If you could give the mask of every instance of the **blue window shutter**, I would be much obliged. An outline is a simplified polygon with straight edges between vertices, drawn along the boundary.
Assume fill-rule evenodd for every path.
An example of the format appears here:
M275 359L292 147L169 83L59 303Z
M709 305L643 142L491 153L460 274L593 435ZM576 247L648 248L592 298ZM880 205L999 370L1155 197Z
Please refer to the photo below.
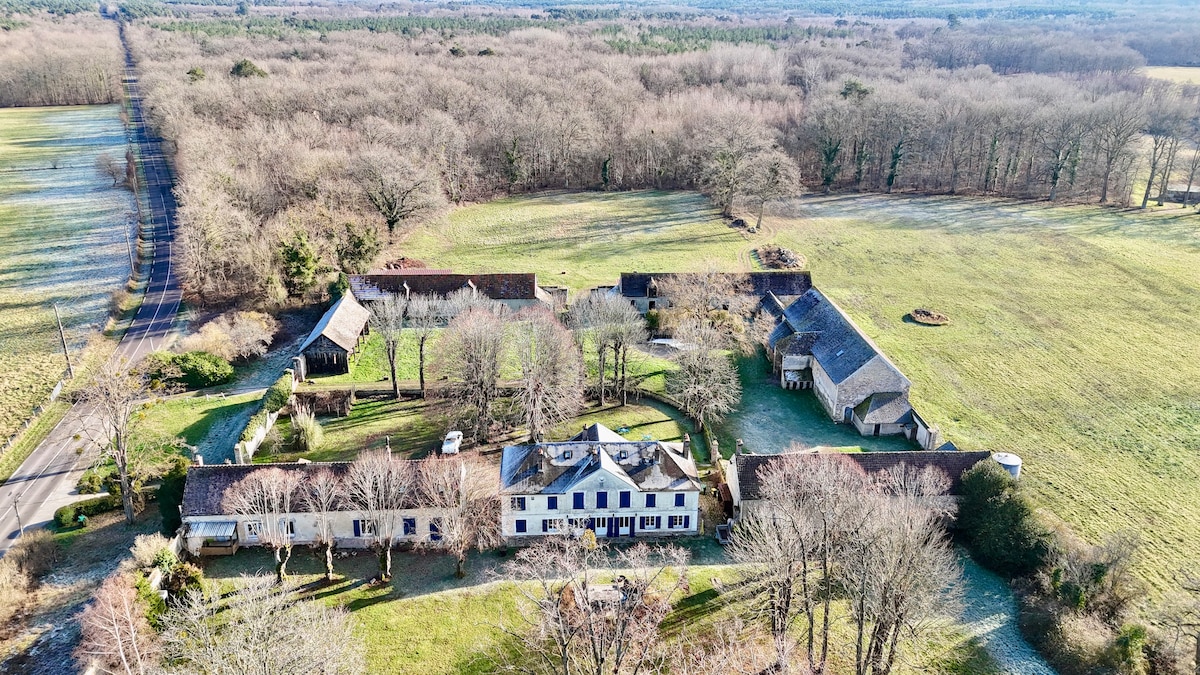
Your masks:
M547 510L558 510L558 496L549 496L547 499Z
M574 492L573 495L573 508L578 509L584 509L584 493L580 492Z
M589 517L587 520L587 527L586 529L590 530L595 531L595 518Z
M686 515L683 518L683 529L689 529L690 527L690 516Z
M648 508L656 508L656 494L652 493L645 494L645 506Z
M542 522L542 532L545 533L549 531L549 529L548 525L549 521L547 519L543 519Z
M661 529L661 516L655 516L655 528L657 529Z
M519 519L515 521L515 528L517 533L527 533L527 521L523 519Z
M619 508L630 508L631 502L631 493L628 491L621 491L619 494Z
M685 495L682 493L677 493L675 496L675 507L681 507L685 506Z
M608 493L605 491L601 491L596 493L596 508L608 508Z
M361 537L361 520L355 519L353 522L353 531L355 537Z

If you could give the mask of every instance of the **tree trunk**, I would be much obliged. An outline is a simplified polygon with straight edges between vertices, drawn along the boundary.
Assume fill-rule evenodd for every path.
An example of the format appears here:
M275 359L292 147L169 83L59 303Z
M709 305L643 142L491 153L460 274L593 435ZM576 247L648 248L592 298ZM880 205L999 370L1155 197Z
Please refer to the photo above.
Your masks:
M622 405L626 405L628 397L627 374L628 346L626 345L622 345L621 352L621 377L620 382L622 401Z
M379 561L378 559L380 579L387 582L391 577L391 547L379 543L378 548Z
M466 560L466 555L459 555L456 560L455 577L461 579L466 576L465 566Z
M756 232L761 228L762 224L763 216L765 208L766 199L760 201L755 228Z
M325 543L324 552L326 574L325 576L327 583L332 583L334 579L333 552L334 545L332 541Z
M274 552L275 562L276 580L278 584L282 584L286 576L286 564L290 560L291 548L289 545L284 547L276 547Z
M134 509L134 497L129 476L128 467L126 462L122 462L119 470L122 495L122 504L124 512L125 521L127 525L133 525L135 516Z
M1154 141L1154 146L1152 150L1149 175L1141 204L1142 209L1147 208L1157 173L1163 141L1156 138Z
M1163 206L1169 183L1170 175L1173 170L1179 144L1179 139L1176 138L1171 141L1162 174L1156 205Z
M425 378L425 353L426 337L422 336L419 340L419 382L421 397L424 398L426 393Z
M607 349L607 345L601 343L598 347L599 393L599 402L602 407L605 403L606 359Z
M400 399L400 392L397 377L396 363L397 355L397 346L394 342L390 341L387 347L387 354L389 362L390 373L394 398Z

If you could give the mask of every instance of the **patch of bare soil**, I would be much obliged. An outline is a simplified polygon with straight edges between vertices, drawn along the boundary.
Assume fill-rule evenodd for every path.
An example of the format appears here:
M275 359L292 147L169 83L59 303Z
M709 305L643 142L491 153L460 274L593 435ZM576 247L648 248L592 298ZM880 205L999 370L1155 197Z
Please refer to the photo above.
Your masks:
M949 323L950 319L946 314L928 309L919 308L913 310L908 316L914 321L921 324L935 326L945 325Z
M423 269L428 267L425 262L417 259L404 257L385 262L383 269L390 270Z

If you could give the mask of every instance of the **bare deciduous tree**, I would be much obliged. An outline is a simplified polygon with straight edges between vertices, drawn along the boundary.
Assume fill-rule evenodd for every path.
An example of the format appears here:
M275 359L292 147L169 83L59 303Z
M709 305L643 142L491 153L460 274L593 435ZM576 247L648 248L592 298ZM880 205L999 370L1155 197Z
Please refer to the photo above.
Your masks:
M417 295L409 298L407 313L407 325L417 338L419 363L419 387L423 398L426 392L426 348L429 338L432 337L441 324L440 310L441 304L436 298L425 295Z
M163 616L163 639L168 660L181 672L215 675L241 675L245 673L319 673L330 675L354 675L364 671L364 646L355 633L348 613L342 608L330 606L320 600L298 601L293 598L296 589L287 585L272 584L269 577L242 577L239 590L224 600L193 591Z
M290 559L293 545L293 524L289 516L295 512L294 505L299 503L300 496L301 472L273 467L254 470L228 488L222 498L222 507L225 512L251 518L256 525L248 526L257 529L258 542L273 549L276 581L282 584L286 576L286 565Z
M541 308L522 311L516 316L515 333L513 344L522 373L517 384L520 407L532 442L539 442L551 427L576 415L583 404L583 389L582 357L569 332L548 309Z
M147 620L147 606L140 599L129 575L119 572L106 578L79 617L81 637L75 656L81 661L94 658L109 671L131 675L157 672L158 660L161 648L157 636Z
M405 326L405 316L408 304L405 298L395 293L388 293L381 299L371 304L371 324L375 331L379 333L384 343L385 353L388 360L391 383L394 397L399 399L400 395L396 366L399 347L403 337Z
M666 391L679 402L684 412L696 422L698 430L703 430L705 425L718 423L737 406L741 398L741 385L739 375L729 354L713 346L719 339L717 330L709 326L687 322L677 332L677 336L687 343L687 347L678 351L674 357L678 369L667 374Z
M369 201L383 218L390 235L394 235L400 225L437 207L440 195L436 180L414 161L391 152L378 150L365 152L360 156L357 171L358 179Z
M440 540L430 542L429 547L447 551L456 558L456 577L465 577L467 556L471 550L483 551L502 543L499 527L500 515L500 504L495 487L500 481L496 466L482 461L468 461L461 458L446 459L431 457L420 462L418 470L421 505L438 511Z
M587 534L581 538L549 537L519 551L504 571L507 578L520 582L516 587L528 607L519 622L506 630L521 642L527 654L536 657L540 672L570 675L577 673L608 675L614 673L636 673L646 668L660 642L661 624L676 597L686 591L686 552L676 546L651 547L643 543L621 551L610 551Z
M351 464L343 483L348 504L360 512L364 518L362 535L368 538L379 557L380 579L387 580L391 578L391 551L402 532L402 518L399 512L413 503L417 486L416 469L412 462L394 460L386 450L362 454Z
M488 438L494 417L493 406L499 394L498 381L504 351L505 323L496 313L483 308L472 308L454 318L444 331L435 348L433 367L441 379L438 386L439 394L451 401L470 429L471 435L478 442Z
M597 397L602 406L606 401L608 355L612 352L612 382L624 405L631 387L628 377L630 350L646 340L647 334L645 321L631 304L619 297L601 292L593 292L575 302L570 309L569 319L573 328L580 337L579 341L581 345L589 340L597 355L598 371Z
M315 520L313 544L322 550L325 568L326 583L331 583L334 579L333 554L336 543L336 536L333 517L344 500L344 495L341 480L334 472L327 468L323 468L307 478L301 487L300 501Z

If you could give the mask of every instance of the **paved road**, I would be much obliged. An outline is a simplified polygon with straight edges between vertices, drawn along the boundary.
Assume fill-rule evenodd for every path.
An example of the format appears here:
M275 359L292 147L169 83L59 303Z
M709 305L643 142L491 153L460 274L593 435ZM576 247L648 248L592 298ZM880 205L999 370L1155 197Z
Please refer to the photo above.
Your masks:
M124 81L131 108L132 141L138 146L145 183L144 196L149 201L150 211L142 232L142 259L146 260L147 246L152 247L153 256L143 303L112 357L132 363L162 346L173 325L181 299L180 284L173 270L173 246L176 205L171 174L163 158L160 139L149 134L144 123L140 89L126 48L126 71ZM79 453L96 434L97 423L89 407L76 405L72 409L6 483L0 487L0 554L6 551L19 534L21 527L42 526L51 520L55 509L79 499L73 490L87 462L81 458L91 453Z

